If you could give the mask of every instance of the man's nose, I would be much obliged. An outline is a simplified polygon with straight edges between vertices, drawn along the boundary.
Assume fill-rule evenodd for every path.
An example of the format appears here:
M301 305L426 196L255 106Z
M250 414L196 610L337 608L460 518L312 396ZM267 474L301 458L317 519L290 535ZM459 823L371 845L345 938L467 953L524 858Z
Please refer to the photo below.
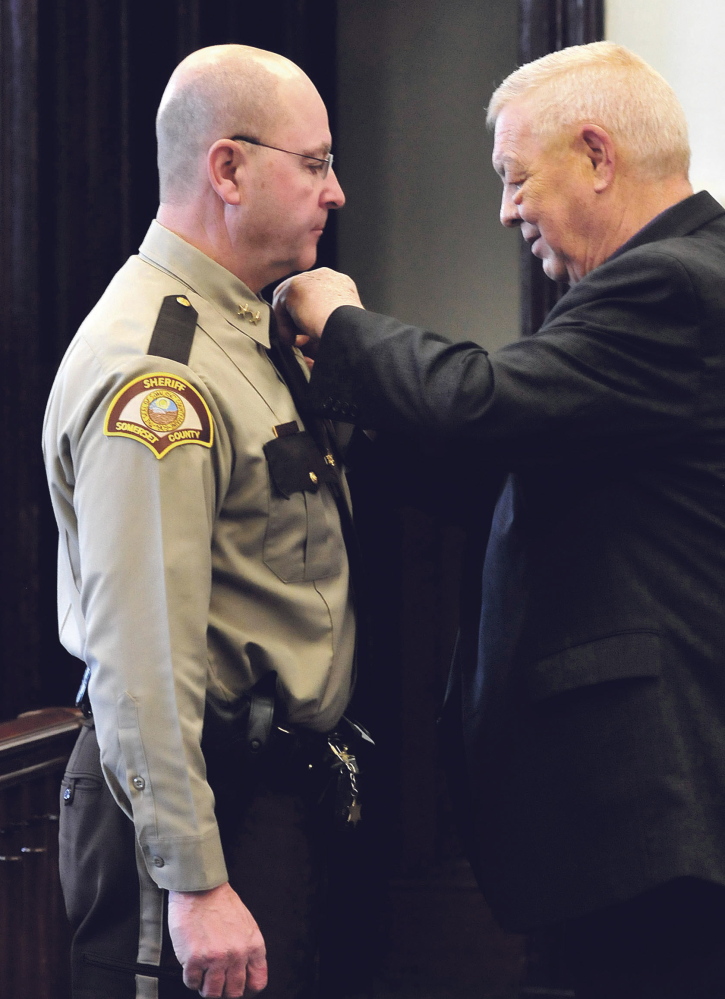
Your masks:
M325 185L321 194L321 199L324 206L329 209L338 209L343 207L346 199L333 168L331 167L325 180Z
M508 227L515 227L521 225L522 221L513 193L505 188L502 198L500 213L500 221L503 226Z

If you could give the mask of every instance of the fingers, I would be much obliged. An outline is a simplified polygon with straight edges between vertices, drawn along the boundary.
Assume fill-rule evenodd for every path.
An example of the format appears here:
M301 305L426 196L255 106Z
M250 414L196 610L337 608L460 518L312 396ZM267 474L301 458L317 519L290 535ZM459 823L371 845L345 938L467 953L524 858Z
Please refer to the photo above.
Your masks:
M298 332L317 338L321 336L328 318L337 307L344 305L362 306L355 284L349 276L326 268L320 268L289 278L277 287L274 297L274 308L279 322L284 322L286 316L290 316Z
M197 991L206 999L239 999L244 995L253 995L266 985L267 974L264 942L255 919L227 883L209 891L189 892L169 892L169 928L176 955L184 969L184 982L187 988Z
M306 335L296 335L294 344L299 350L305 363L310 371L313 369L316 356L319 349L320 340Z
M198 992L205 999L241 999L241 997L254 995L266 988L268 977L265 950L260 936L260 942L256 948L250 952L246 960L240 960L227 953L216 957L209 957L193 962L189 961L184 967L183 981L187 988Z
M229 964L229 957L226 955L217 959L208 958L195 961L188 961L184 966L183 981L187 988L196 991L206 999L238 999L243 996L246 982L246 973L245 966Z
M202 987L198 990L200 995L206 999L241 999L245 994L246 976L244 972L235 974L231 969L208 969L204 974Z
M260 954L250 956L247 963L229 961L228 954L216 960L211 960L206 968L202 968L201 963L193 965L187 964L184 969L183 981L187 988L198 992L205 999L241 999L241 997L255 995L266 987L268 979L266 960L263 947Z
M261 991L267 986L268 976L266 957L263 951L261 955L255 955L251 956L247 966L247 973L246 986L248 994L255 994Z
M235 974L232 968L220 967L209 967L203 973L200 987L188 984L184 975L184 981L188 988L195 988L204 999L240 999L244 996L245 988L245 972Z
M273 293L272 303L275 309L279 301L284 306L284 302L291 279L292 278L288 278L277 285Z
M280 339L285 343L290 345L294 344L299 331L286 309L275 305L275 316L277 324L277 329ZM275 296L275 302L277 301Z
M273 294L272 305L281 338L288 343L293 343L295 335L299 333L294 323L287 306L287 296L289 292L291 278L288 278L276 287Z

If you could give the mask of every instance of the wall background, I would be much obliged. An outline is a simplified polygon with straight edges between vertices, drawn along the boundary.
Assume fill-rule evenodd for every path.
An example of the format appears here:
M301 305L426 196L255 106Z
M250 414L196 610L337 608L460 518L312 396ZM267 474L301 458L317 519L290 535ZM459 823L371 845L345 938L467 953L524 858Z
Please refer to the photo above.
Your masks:
M500 183L491 166L492 138L485 128L485 107L494 88L517 64L518 0L452 0L442 5L439 0L365 0L338 0L338 126L335 138L336 168L349 202L338 217L338 265L356 279L367 307L440 332L454 339L473 339L490 349L517 338L519 327L518 233L505 231L498 222Z
M692 150L691 180L696 191L705 188L725 206L725 117L722 109L725 90L725 65L722 48L725 37L725 4L720 0L639 0L607 0L605 7L605 37L630 48L645 59L667 79L682 102L689 125Z

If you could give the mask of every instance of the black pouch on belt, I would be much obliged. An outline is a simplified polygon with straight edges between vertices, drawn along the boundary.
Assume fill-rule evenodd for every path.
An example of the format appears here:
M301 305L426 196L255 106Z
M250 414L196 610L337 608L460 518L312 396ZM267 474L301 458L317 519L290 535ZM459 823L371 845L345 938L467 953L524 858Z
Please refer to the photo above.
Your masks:
M244 770L249 770L250 766L270 755L273 745L285 722L282 700L277 697L277 673L271 670L261 678L255 686L232 702L224 701L208 693L206 701L202 740L202 750L205 758L209 780L213 788L217 775L227 780L231 774Z
M249 691L231 703L207 695L202 742L209 782L216 796L218 809L239 802L237 796L242 789L260 782L268 787L298 791L319 805L330 804L337 825L348 828L355 826L360 816L361 760L365 771L374 742L363 726L343 715L333 732L323 733L288 725L284 703L277 693L277 674L271 670Z

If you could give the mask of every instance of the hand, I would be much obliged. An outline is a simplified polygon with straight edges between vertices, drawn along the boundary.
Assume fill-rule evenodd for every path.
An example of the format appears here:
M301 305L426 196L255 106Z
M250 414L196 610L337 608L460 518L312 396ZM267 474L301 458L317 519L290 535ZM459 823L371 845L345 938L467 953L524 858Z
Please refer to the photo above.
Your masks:
M294 325L287 312L281 309L275 316L277 323L277 333L281 342L299 349L308 368L312 370L315 358L320 341L316 338L301 334Z
M289 278L278 286L274 295L274 307L281 335L301 348L307 346L311 337L313 341L319 338L330 315L338 306L349 305L363 308L355 283L346 275L327 268L319 268Z
M199 991L202 996L220 999L234 999L261 991L267 985L267 970L264 942L260 931L252 915L229 884L225 883L211 890L195 892L169 892L168 920L169 930L176 955L184 970L183 980L187 988Z

